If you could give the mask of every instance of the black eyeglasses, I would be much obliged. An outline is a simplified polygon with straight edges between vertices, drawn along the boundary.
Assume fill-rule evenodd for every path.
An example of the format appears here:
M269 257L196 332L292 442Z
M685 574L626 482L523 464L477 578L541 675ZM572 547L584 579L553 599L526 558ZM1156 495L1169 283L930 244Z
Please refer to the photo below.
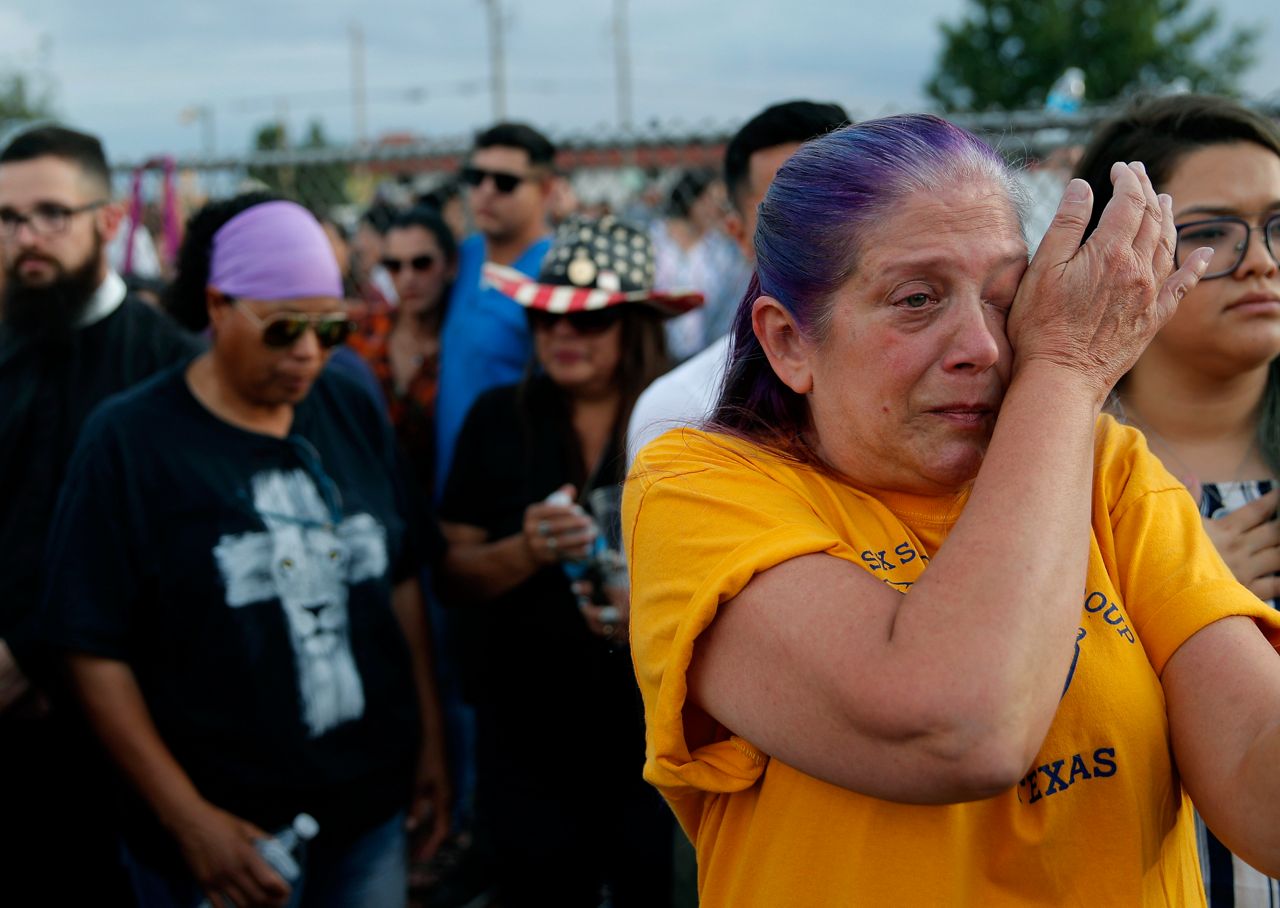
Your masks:
M494 186L499 193L506 194L511 193L528 177L520 175L467 166L462 169L460 175L463 182L472 187L479 187L487 178L492 179Z
M344 312L336 312L315 314L291 312L275 312L265 318L259 317L246 306L241 305L241 301L228 297L228 301L261 329L263 343L270 348L286 348L297 342L309 328L313 330L321 347L327 349L336 346L344 341L354 332L356 325Z
M1179 267L1192 252L1201 247L1213 248L1213 254L1201 280L1223 277L1237 270L1246 256L1254 227L1245 219L1232 216L1222 216L1177 225L1177 244L1175 250L1175 264ZM1261 234L1265 246L1274 261L1280 264L1280 213L1272 215L1257 228Z
M94 210L107 204L107 200L98 200L78 206L67 206L55 203L38 203L30 214L22 214L9 208L0 209L0 231L7 236L14 237L25 223L35 233L41 235L53 235L65 232L73 216Z
M402 267L408 266L417 272L425 272L430 270L436 262L435 256L428 254L423 254L407 259L401 259L386 257L380 259L380 264L392 275L398 274Z
M614 306L600 309L567 313L556 313L538 309L527 309L529 322L534 330L550 331L561 319L566 319L570 327L577 333L585 335L602 334L618 323L621 316L621 307Z

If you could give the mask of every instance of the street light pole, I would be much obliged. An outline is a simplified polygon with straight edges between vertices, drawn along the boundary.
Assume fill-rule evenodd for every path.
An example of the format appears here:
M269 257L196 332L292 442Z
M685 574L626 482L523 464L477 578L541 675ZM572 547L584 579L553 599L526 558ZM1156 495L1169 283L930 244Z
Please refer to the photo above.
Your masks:
M203 136L203 148L205 155L212 157L216 152L214 109L208 104L201 107L202 132Z
M627 0L614 0L614 20L613 24L615 53L618 126L623 133L630 133L633 127L632 108L631 73L629 50L627 12Z
M215 152L215 132L214 109L210 104L191 105L179 112L179 121L185 125L200 120L202 137L202 153L210 158Z
M354 139L358 145L365 145L367 137L367 102L364 35L362 27L356 23L352 23L349 28L351 52L352 104Z
M503 43L503 28L502 13L500 0L482 0L487 7L489 30L491 93L493 116L496 121L503 121L506 117L505 78L505 65Z

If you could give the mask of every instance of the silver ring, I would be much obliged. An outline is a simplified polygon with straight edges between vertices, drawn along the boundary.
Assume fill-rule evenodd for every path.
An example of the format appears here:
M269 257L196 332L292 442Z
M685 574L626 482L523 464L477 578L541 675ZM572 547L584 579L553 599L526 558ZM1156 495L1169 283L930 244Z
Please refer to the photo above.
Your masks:
M540 520L537 525L536 530L539 535L546 537L550 535L551 530L550 523L546 520Z

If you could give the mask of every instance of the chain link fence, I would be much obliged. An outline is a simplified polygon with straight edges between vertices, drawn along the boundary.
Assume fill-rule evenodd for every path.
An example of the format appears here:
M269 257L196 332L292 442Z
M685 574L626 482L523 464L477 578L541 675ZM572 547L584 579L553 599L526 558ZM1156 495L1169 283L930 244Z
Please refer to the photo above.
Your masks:
M209 200L232 196L250 187L268 187L319 211L333 214L350 224L362 210L379 201L399 207L419 200L436 201L456 193L456 175L470 147L470 136L435 140L400 140L362 146L261 151L241 155L187 156L176 159L177 192L184 208L190 211ZM618 213L654 210L686 172L719 173L726 142L739 124L706 122L687 126L656 127L644 132L552 134L560 150L556 163L568 190L565 203L594 211L606 209ZM1055 149L1082 141L1106 111L1053 115L1038 111L952 117L955 121L989 138L1018 162L1043 157ZM162 194L161 171L157 168L142 179L141 188L144 200L155 203ZM119 192L124 195L140 162L124 162L114 167Z
M229 197L252 188L268 188L296 200L353 233L365 212L378 213L385 224L394 210L425 202L442 210L457 233L470 233L471 225L457 177L471 146L471 136L429 140L402 137L362 146L261 151L242 155L196 156L168 159L170 178L160 166L138 173L139 162L121 163L114 168L119 196L125 198L136 181L142 222L151 237L164 236L165 183L176 198L180 221L209 200ZM740 123L708 122L655 126L644 131L555 133L558 178L552 208L553 221L578 213L594 215L610 212L650 229L657 248L664 243L664 230L672 220L704 218L708 206L725 210L727 203L719 178L726 144ZM950 119L987 139L1017 166L1031 202L1026 231L1033 246L1047 226L1079 150L1111 108L1092 108L1071 114L1043 110L954 115ZM723 297L730 312L745 268L734 244L717 229L706 229L694 253L674 242L668 250L658 249L660 273L664 255L673 262L665 283L704 289L711 301L696 318L704 323L690 328L686 344L676 323L669 339L678 356L725 329L715 298ZM1280 120L1280 104L1274 103L1262 112Z
M260 151L238 155L186 156L176 159L177 191L183 209L190 211L209 200L228 197L251 187L270 188L352 226L359 213L378 201L401 207L419 200L438 203L457 194L456 175L470 147L470 136L439 139L390 139L373 145ZM740 124L709 122L655 126L643 132L551 133L560 151L556 162L566 187L564 206L634 215L655 211L682 175L689 171L719 173L727 140ZM951 120L987 138L1016 164L1057 166L1061 159L1054 154L1086 142L1094 126L1112 112L1109 108L1094 108L1075 113L1058 113L1041 110L952 115ZM142 198L153 204L162 196L161 172L156 169L141 180ZM122 162L114 168L120 195L128 190L134 170L143 162ZM1280 103L1265 112L1280 119Z
M400 206L425 196L453 193L453 179L470 148L470 136L439 139L395 139L370 145L261 151L235 155L185 156L176 159L179 197L188 211L210 200L228 197L250 187L267 186L318 211L336 211L341 218L381 200ZM644 131L551 132L561 150L557 162L578 203L589 209L603 206L619 213L669 189L686 169L720 169L725 144L740 123L705 121L700 123L655 125ZM1096 107L1073 113L1033 110L948 115L953 122L984 136L1018 165L1054 160L1054 152L1084 143L1097 124L1113 112L1110 107ZM114 168L118 192L124 195L140 162L118 162ZM143 199L155 202L162 193L158 171L142 180ZM29 124L0 120L0 137L10 136ZM1265 114L1280 121L1280 100L1255 105Z
M456 176L470 148L471 137L433 140L392 141L364 146L259 151L243 155L193 156L176 159L177 191L184 207L191 210L209 200L228 197L250 188L270 188L307 206L349 221L368 206L381 202L401 207L420 200L437 201L457 193ZM555 164L570 195L580 206L621 211L646 195L654 183L673 182L679 172L690 167L718 171L732 127L701 126L687 130L657 130L642 136L568 134L554 136L560 150ZM142 181L143 198L152 203L162 195L162 171L156 166ZM113 167L118 192L124 195L140 162L128 162Z

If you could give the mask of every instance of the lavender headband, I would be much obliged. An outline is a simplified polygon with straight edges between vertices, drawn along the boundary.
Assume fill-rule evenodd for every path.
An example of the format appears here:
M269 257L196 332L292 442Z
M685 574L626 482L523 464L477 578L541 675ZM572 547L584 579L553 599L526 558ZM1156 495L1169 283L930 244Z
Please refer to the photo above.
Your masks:
M268 300L281 300L314 297L331 297L340 299L344 296L341 276L329 241L323 229L310 212L293 202L273 201L254 206L231 218L214 234L208 284L230 297Z

